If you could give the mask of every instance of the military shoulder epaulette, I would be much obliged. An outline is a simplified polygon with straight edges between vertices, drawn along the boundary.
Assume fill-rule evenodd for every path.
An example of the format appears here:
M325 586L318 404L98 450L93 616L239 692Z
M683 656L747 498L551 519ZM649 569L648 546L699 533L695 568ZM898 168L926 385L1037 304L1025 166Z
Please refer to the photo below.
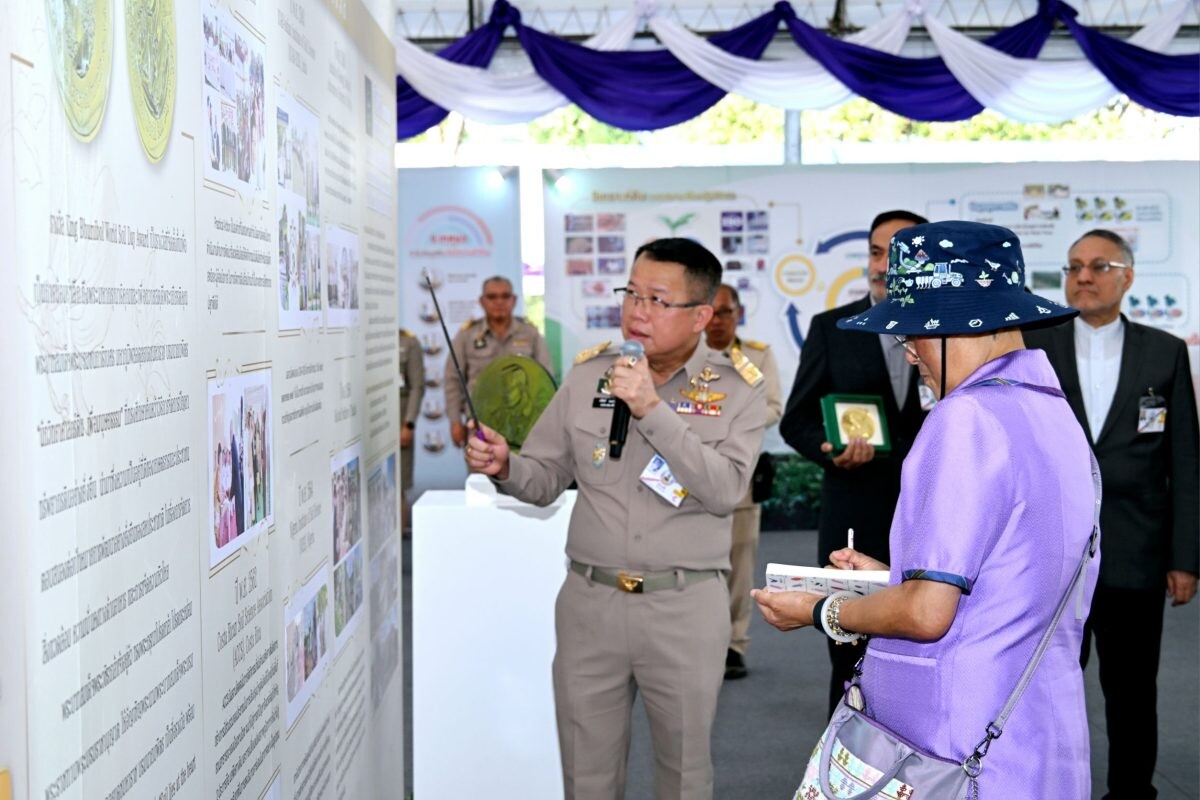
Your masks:
M763 381L764 377L760 369L754 364L750 360L740 348L735 347L730 350L730 357L734 368L738 373L749 385L754 386Z
M585 349L575 356L573 364L578 365L584 363L596 357L610 347L612 341L606 341L592 348Z
M400 335L406 337L410 337L415 338L413 334L408 330L404 328L400 328L399 331Z
M459 330L460 332L466 330L479 322L479 320L472 318L462 324Z
M740 342L742 346L761 351L767 349L768 344L759 341L743 339Z

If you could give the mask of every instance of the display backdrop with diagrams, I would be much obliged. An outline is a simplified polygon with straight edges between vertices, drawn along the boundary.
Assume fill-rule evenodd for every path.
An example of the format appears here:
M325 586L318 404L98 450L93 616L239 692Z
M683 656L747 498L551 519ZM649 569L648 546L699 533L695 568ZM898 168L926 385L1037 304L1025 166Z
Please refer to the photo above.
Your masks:
M6 551L0 562L0 770L9 770L17 798L315 798L384 796L403 784L397 471L395 99L393 46L360 0L123 0L5 3L0 112L1 242L6 290L0 332L6 381L3 510Z
M725 281L738 287L745 313L740 335L769 343L776 354L786 398L811 316L866 295L867 229L876 212L905 207L933 219L965 219L1008 226L1021 237L1032 291L1063 302L1062 271L1070 244L1087 229L1111 228L1131 241L1137 258L1136 279L1122 307L1131 320L1166 329L1188 341L1195 377L1200 349L1200 284L1194 266L1200 247L1200 164L1150 162L1146 163L1037 163L982 165L858 166L643 170L575 170L545 187L547 325L560 329L566 356L606 340L621 341L620 310L611 289L624 286L638 245L665 236L694 237L720 257ZM766 442L770 450L788 450L773 431Z

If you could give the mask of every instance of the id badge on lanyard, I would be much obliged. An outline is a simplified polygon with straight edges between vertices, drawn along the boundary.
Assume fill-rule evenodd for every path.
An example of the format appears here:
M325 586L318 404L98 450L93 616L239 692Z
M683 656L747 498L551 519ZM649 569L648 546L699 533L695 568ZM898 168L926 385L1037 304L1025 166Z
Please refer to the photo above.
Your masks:
M1155 394L1153 388L1148 388L1148 394L1139 398L1139 413L1137 427L1137 433L1161 433L1165 431L1165 425L1168 411L1165 398L1160 395Z

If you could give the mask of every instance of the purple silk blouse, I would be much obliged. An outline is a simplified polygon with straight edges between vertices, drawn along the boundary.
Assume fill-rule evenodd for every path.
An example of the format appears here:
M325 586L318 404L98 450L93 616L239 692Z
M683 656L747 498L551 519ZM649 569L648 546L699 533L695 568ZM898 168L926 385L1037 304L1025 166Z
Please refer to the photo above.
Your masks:
M940 640L926 643L882 637L872 638L864 660L862 683L869 715L938 756L960 760L967 757L1004 706L1072 578L1092 529L1095 497L1087 440L1061 391L1056 376L1042 351L1011 352L982 366L942 400L928 416L902 469L902 488L890 534L891 584L919 578L947 582L963 590L952 626ZM1063 615L1051 643L1001 737L990 745L979 781L981 797L1084 799L1090 798L1089 738L1079 657L1083 623L1074 597ZM1082 606L1086 614L1098 573L1098 554L1084 576Z

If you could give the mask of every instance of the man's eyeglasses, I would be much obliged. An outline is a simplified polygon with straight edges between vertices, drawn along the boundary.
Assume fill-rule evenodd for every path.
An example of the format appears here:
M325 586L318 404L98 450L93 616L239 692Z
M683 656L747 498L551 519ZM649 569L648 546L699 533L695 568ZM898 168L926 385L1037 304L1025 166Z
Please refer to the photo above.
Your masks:
M919 356L916 351L914 345L908 341L907 337L903 335L897 335L893 337L897 343L901 346L914 358L919 360Z
M718 309L714 309L714 318L725 320L729 319L737 315L739 309L735 308L722 308Z
M511 293L485 293L483 296L485 300L491 301L506 300L513 299L514 295Z
M1063 273L1067 275L1078 276L1085 268L1090 270L1093 275L1101 275L1109 273L1112 269L1128 269L1129 265L1120 262L1112 261L1096 261L1089 264L1075 263L1071 263L1062 267Z
M644 301L651 312L663 312L669 309L698 307L706 304L700 301L680 302L668 302L659 297L651 295L643 295L628 287L614 289L613 294L620 298L625 305L635 306Z

